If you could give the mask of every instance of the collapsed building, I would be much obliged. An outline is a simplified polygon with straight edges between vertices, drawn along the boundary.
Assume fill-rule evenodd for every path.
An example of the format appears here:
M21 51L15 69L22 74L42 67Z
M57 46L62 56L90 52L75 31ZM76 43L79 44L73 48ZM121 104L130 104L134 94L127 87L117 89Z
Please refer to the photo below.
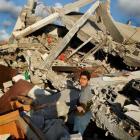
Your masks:
M79 134L75 135L70 133L66 127L66 123L73 123L73 118L72 111L78 98L79 93L77 80L81 71L86 70L90 71L92 76L90 83L93 87L94 92L93 99L93 104L91 108L93 115L92 119L98 127L105 131L105 135L112 135L114 138L122 140L136 140L140 139L140 73L140 40L139 36L140 32L140 28L124 24L114 21L110 13L110 0L93 2L92 0L79 0L73 3L68 4L61 8L46 7L49 16L44 18L35 14L37 3L33 0L28 0L27 4L22 10L8 43L4 45L0 46L0 92L0 139L8 138L15 139L42 140L47 139L52 140L83 139ZM92 4L90 8L84 13L76 12L76 9L83 7L88 4ZM55 24L55 20L59 20L60 25Z

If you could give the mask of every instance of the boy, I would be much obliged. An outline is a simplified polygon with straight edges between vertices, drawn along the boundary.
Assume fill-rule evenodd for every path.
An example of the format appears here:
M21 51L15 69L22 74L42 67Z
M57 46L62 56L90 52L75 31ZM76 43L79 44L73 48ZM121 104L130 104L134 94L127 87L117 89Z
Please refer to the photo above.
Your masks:
M81 90L79 99L76 109L77 109L76 114L74 121L74 131L77 131L83 135L83 134L89 123L92 115L91 114L90 107L92 103L92 98L93 94L91 89L91 85L90 87L89 83L91 76L89 72L88 71L85 71L81 72L79 81L81 86Z

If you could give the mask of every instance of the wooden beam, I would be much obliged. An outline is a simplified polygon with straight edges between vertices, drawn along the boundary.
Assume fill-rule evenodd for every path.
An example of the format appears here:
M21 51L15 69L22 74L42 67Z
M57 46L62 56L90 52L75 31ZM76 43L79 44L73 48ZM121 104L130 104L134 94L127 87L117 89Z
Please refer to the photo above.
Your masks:
M52 70L56 72L60 72L73 73L80 70L80 67L74 66L52 66Z
M95 12L95 11L98 7L99 5L99 1L96 1L86 13L77 21L71 29L62 40L63 41L60 41L56 47L52 49L48 57L47 58L46 62L40 67L46 68L44 67L50 68L50 67L52 63L59 55L64 49L68 44L69 42L75 34L83 25L91 15L91 14Z
M24 37L32 33L45 26L53 22L60 16L62 16L71 12L78 8L82 7L94 1L92 0L81 0L77 1L71 4L69 4L65 6L60 10L57 12L56 12L41 20L26 28L20 31L17 31L13 32L13 36L18 39L19 38Z
M19 118L20 114L19 116L19 111L17 110L12 112L11 112L4 115L1 115L0 118L0 125L3 125L13 121Z

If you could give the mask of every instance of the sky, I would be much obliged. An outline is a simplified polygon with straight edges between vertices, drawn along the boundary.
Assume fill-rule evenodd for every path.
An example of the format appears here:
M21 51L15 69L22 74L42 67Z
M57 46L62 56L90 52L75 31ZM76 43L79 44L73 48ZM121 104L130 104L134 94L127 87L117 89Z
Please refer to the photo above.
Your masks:
M18 15L19 15L22 8L26 3L26 0L0 0L0 21L1 19L0 26L0 40L2 40L7 39L10 35L13 29L17 19ZM127 23L130 19L132 23L132 25L137 26L139 27L140 25L140 0L111 0L111 13L113 17L115 20L123 23ZM76 1L74 0L37 0L40 1L46 5L52 6L61 7L66 4L72 2ZM81 9L82 12L85 12L88 8L89 6L84 7L86 8ZM105 0L100 0L103 1Z

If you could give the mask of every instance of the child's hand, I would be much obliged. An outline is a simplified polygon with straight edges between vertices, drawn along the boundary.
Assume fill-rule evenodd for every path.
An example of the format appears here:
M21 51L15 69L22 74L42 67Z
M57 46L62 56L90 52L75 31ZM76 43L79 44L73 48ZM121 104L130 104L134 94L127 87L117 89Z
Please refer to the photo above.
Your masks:
M77 106L77 109L79 113L85 113L85 111L83 107L81 106Z

